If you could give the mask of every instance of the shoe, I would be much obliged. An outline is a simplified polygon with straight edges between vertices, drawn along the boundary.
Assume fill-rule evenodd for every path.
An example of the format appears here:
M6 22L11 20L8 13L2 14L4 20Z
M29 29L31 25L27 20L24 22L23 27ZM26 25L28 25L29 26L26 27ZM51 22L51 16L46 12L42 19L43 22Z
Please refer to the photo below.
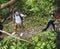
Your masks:
M17 32L13 32L12 35L13 35Z
M21 33L20 36L23 36L23 33Z

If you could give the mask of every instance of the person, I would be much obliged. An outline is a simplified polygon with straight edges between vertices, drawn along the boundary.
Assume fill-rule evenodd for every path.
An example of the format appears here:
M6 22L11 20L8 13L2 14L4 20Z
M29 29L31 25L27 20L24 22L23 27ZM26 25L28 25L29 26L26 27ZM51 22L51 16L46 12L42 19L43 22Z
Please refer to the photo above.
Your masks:
M60 8L57 8L52 11L54 13L50 14L52 15L57 19L59 19L60 17Z
M55 26L54 21L55 23L55 18L53 16L52 19L49 20L47 26L41 31L46 31L50 26L51 24L55 32Z
M14 31L13 34L18 33L16 31L17 27L21 27L22 32L24 28L23 25L23 17L26 17L26 15L21 13L17 11L16 11L13 16L13 21L15 25L14 27ZM21 33L21 37L23 34L24 33Z
M2 22L0 22L0 30L4 29L3 28ZM0 32L0 40L2 40L3 39L2 32Z

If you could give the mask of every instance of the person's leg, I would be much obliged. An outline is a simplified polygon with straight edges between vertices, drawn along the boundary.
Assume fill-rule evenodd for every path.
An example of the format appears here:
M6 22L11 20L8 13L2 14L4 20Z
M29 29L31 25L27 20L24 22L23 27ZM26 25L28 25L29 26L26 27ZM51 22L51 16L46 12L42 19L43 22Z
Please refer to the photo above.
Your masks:
M4 29L3 28L3 25L0 25L0 30Z
M21 22L19 25L20 29L21 27L21 31L22 33L24 29Z
M17 24L15 24L14 31L15 33L17 29Z
M3 39L2 32L0 32L0 40L2 40Z
M23 20L22 19L21 26L23 28L24 28L23 24Z
M55 32L55 24L53 22L52 25Z
M20 37L21 36L25 33L23 33L24 29L22 26L21 22L19 25L19 26L21 29Z
M2 32L0 32L0 40L2 40L3 39ZM0 30L3 30L3 26L4 25L0 24ZM1 22L0 21L0 23L1 23Z
M41 31L45 31L49 28L50 24L48 22L47 26Z

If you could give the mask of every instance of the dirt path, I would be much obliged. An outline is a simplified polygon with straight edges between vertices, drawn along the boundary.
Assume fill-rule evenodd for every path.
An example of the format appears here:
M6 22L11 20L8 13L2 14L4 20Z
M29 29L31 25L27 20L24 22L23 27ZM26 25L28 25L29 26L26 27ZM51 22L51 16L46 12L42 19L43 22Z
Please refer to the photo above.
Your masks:
M31 38L37 34L41 32L39 31L43 29L42 28L41 26L38 26L34 27L28 28L23 32L23 36L20 36L21 33L19 31L16 35L16 36L22 38L23 39L27 39L27 40ZM4 38L8 36L9 35L3 34L3 36Z
M40 32L38 31L42 29L42 27L32 27L34 28L30 28L26 29L23 33L23 34L22 38L20 35L22 33L18 32L17 36L21 38L29 40L27 39L29 39L33 37Z
M37 35L37 34L41 35L41 32L44 27L40 26L37 26L33 27L25 29L24 33L23 31L22 34L23 32L23 36L20 36L21 33L20 32L17 32L16 36L21 38L24 39L29 39ZM6 37L8 35L4 34L3 33L3 37ZM47 30L51 30L51 26L50 28Z

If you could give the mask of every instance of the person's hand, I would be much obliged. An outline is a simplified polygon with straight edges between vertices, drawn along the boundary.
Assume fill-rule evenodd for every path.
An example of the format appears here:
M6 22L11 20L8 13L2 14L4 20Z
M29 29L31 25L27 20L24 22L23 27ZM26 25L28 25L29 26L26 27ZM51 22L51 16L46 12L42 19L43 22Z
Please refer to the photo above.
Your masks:
M27 15L24 15L25 18Z

